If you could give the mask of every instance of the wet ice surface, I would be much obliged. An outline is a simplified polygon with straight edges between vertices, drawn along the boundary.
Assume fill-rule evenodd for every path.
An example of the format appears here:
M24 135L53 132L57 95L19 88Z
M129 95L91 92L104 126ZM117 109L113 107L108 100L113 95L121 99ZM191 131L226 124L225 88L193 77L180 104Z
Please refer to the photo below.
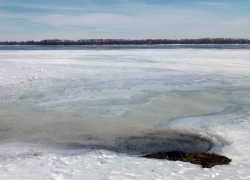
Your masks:
M186 49L147 49L112 49L62 50L0 50L0 139L1 143L0 156L0 179L250 179L249 167L250 161L248 154L250 150L250 89L250 49L202 49L198 48ZM211 169L202 169L200 166L182 162L173 162L140 158L136 153L124 153L124 146L115 140L125 138L125 142L131 145L138 144L142 147L153 137L158 137L159 142L164 138L172 138L175 134L183 134L208 140L214 144L210 151L227 156L232 159L231 165L216 166ZM131 137L142 137L150 137L144 142L136 140L126 142Z

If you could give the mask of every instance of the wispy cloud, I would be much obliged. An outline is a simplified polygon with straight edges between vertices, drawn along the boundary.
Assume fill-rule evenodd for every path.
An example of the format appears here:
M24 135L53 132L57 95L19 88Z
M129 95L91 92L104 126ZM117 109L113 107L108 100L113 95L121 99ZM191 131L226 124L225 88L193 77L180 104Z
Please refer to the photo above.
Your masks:
M128 15L109 13L93 13L81 15L74 15L52 14L44 16L29 16L23 15L33 23L42 23L56 27L75 26L103 27L109 26L114 27L118 26L121 27L127 27L150 26L155 27L153 26L171 25L169 24L188 23L192 22L195 23L201 23L205 21L210 20L216 21L216 17L201 11L194 10L176 9L159 9L159 7L157 12L153 9L147 9L139 10L137 14L132 15Z
M89 26L94 27L113 26L118 26L126 24L127 25L133 23L132 18L129 17L124 15L114 14L102 13L98 13L96 14L90 14L78 16L71 16L59 14L54 14L45 16L31 17L31 21L37 23L43 23L48 24L52 26L58 27L69 26Z
M1 6L4 7L14 7L23 8L36 9L49 10L53 10L70 11L81 11L85 9L83 7L71 6L73 5L69 6L62 5L50 4L45 4L37 3L33 4L35 3L30 4L19 2L15 2L11 1L13 2L1 2L0 4L0 8Z
M193 4L204 6L209 6L222 8L220 7L226 7L230 5L231 5L231 3L226 1L223 2L219 1L215 2L215 1L210 2L212 1L204 1L200 2L196 2Z

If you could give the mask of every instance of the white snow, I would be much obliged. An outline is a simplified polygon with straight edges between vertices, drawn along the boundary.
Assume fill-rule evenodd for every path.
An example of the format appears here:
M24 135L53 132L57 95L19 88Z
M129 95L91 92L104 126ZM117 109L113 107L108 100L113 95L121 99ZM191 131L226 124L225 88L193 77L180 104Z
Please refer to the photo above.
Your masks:
M124 49L113 50L0 50L0 180L35 179L39 180L46 179L78 180L87 179L115 180L124 179L187 179L193 180L204 179L250 179L250 114L250 49ZM194 134L211 140L216 146L210 151L232 158L230 165L221 165L208 169L189 163L147 159L132 155L123 154L101 149L74 148L66 145L73 143L83 144L92 140L87 137L110 138L118 136L140 135L141 133L169 131L174 130L189 134Z

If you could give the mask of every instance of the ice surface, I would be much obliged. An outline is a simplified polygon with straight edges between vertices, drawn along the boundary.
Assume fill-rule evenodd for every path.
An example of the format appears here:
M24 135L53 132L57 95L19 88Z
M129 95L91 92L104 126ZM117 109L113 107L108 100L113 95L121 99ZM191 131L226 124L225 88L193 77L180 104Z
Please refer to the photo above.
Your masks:
M250 137L250 53L249 49L165 49L121 49L105 50L99 49L75 50L71 48L70 50L0 50L0 59L0 179L119 179L250 179L249 167ZM200 166L182 162L174 162L139 158L137 155L128 155L102 149L90 149L85 147L86 144L96 144L111 142L114 138L147 135L158 135L166 137L173 136L170 132L176 132L203 138L210 140L215 146L209 151L228 156L233 159L230 165L216 166L211 169L202 169ZM76 148L70 145L84 145Z

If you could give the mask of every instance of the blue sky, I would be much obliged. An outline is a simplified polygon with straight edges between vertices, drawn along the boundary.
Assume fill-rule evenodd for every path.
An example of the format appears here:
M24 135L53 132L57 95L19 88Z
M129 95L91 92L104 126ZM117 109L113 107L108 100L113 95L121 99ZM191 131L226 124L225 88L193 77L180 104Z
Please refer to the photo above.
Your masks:
M154 38L179 39L186 38L207 38L205 37L216 38L220 37L227 38L250 38L250 0L152 0L0 0L0 41L23 40L60 39L70 39L113 38L139 39Z

